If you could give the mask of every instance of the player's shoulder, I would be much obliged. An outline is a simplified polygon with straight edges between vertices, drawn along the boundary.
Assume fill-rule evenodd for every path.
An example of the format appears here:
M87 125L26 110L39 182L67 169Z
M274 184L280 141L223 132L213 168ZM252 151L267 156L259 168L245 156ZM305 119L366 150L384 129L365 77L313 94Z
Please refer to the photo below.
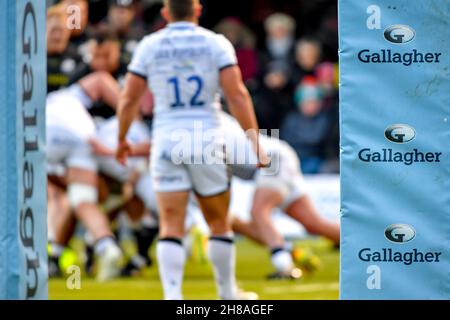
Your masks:
M212 45L222 46L231 44L226 37L211 30L197 25L194 31L195 34L204 38ZM163 41L166 37L170 35L170 31L167 27L160 30L150 34L143 37L141 41L141 45L146 46L152 46L159 41ZM192 36L192 33L189 35Z
M218 34L215 32L211 30L201 26L196 26L195 31L196 33L201 34L207 37L212 38L216 37Z
M166 29L162 29L147 35L143 37L141 41L140 40L140 45L144 47L149 47L151 48L154 44L163 39L166 33Z
M161 31L157 31L157 32L149 34L143 37L141 41L142 44L150 44L156 41L161 38L162 34L162 32Z

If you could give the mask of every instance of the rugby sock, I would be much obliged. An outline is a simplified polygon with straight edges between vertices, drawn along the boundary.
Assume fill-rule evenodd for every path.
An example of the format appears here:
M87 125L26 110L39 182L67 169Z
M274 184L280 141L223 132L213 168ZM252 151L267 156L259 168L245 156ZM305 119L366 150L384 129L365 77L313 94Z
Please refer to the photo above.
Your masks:
M158 224L156 220L148 214L144 214L144 215L140 221L136 222L131 221L126 215L122 216L126 218L126 222L128 226L131 230L136 240L137 248L137 255L134 256L139 260L145 259L145 264L149 266L153 263L149 255L149 250L153 243L159 232Z
M150 227L142 226L138 229L133 231L133 233L136 239L137 245L137 250L139 255L146 260L146 264L149 265L151 264L151 260L148 252L151 246L159 231L159 227Z
M149 227L141 226L137 229L133 230L133 233L135 237L137 246L137 253L132 256L128 263L122 271L122 276L130 276L138 272L142 269L147 266L151 266L153 263L152 259L149 254L149 250L154 240L158 234L160 228L154 227Z
M94 261L94 246L93 248L92 244L86 244L85 249L86 260L85 261L85 267L87 274L91 274L93 273Z
M64 246L56 243L52 241L49 245L50 249L48 253L51 257L59 258L61 255L64 249Z
M271 251L271 258L272 264L277 271L283 273L289 272L290 271L294 268L294 264L290 252L283 248L273 248Z
M95 243L94 247L94 251L96 255L102 255L109 246L117 246L117 245L113 237L108 236L100 239Z
M64 246L58 244L53 241L49 243L48 258L48 272L50 277L57 277L61 276L61 271L59 265L59 259L64 249Z
M237 292L235 273L235 258L236 260L235 248L232 234L227 234L223 236L212 236L208 242L208 256L213 265L216 283L218 288L219 298L227 300L235 299Z
M174 238L163 238L158 241L157 248L158 267L161 281L163 286L165 300L182 300L182 284L186 254L185 250L180 239Z

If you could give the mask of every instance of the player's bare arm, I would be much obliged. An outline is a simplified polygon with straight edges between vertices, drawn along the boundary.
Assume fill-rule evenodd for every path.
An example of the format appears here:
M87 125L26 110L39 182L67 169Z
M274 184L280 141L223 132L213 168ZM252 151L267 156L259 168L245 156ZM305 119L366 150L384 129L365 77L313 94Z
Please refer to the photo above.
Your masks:
M131 150L130 156L135 157L149 157L151 153L151 143L149 142L144 142L146 143L134 144L130 146Z
M138 114L141 98L145 92L147 84L146 80L131 73L128 73L125 80L125 85L119 99L118 109L117 113L119 121L119 125L118 146L116 154L116 158L120 163L124 164L131 151L130 147L126 141L126 136L131 124Z
M251 141L254 148L258 156L259 166L269 166L270 160L265 152L260 146L258 141L259 129L254 111L253 103L249 93L242 80L241 72L238 66L234 66L223 69L220 73L220 81L230 112L237 120Z
M94 152L97 156L108 157L115 157L117 150L112 149L108 147L102 143L97 139L90 139L89 142ZM151 146L150 142L143 142L145 143L131 144L129 146L130 150L129 157L150 157L150 152Z
M105 72L95 72L81 79L78 83L80 86L92 100L92 101L96 101L100 100L104 101L107 105L116 110L118 98L120 93L120 88L118 83L109 73Z

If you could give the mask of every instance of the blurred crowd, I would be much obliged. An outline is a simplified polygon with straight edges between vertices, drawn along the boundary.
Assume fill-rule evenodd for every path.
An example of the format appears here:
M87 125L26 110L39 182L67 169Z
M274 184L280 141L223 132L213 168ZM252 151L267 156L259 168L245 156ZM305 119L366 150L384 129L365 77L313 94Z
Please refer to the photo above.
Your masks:
M279 129L280 137L291 145L300 157L303 173L333 173L339 170L338 94L337 31L336 1L320 0L283 0L223 1L203 0L205 11L200 24L226 36L235 47L245 82L252 95L260 127L268 130ZM47 62L48 76L47 85L50 92L66 87L94 71L107 72L122 83L134 50L142 37L166 26L159 13L162 4L162 0L47 0L48 11L47 30L48 58ZM95 116L107 118L113 115L111 109L98 104L90 111ZM151 124L152 99L150 91L141 112ZM68 16L80 18L68 21Z

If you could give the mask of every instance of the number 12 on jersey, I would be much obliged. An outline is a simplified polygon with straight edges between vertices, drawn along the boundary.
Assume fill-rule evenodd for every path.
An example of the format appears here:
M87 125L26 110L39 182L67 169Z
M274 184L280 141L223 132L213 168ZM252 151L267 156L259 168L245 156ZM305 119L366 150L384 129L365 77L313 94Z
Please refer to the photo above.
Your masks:
M203 78L194 75L186 79L183 79L179 77L175 77L168 79L169 84L173 85L175 101L171 105L172 108L181 108L186 106L185 101L182 101L181 94L182 85L186 85L185 80L188 84L193 83L196 87L194 95L190 99L189 105L192 107L199 107L204 106L205 102L199 99L201 95L203 88Z

